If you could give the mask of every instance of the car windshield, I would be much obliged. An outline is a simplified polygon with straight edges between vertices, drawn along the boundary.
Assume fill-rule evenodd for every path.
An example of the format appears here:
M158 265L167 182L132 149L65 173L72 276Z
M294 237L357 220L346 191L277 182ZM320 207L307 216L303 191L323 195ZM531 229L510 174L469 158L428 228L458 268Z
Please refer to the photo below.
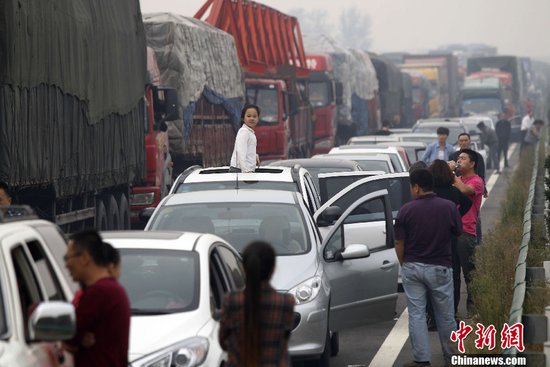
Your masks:
M176 190L176 193L191 192L198 191L231 189L240 188L252 189L277 190L295 192L299 191L296 183L290 182L267 181L245 180L236 182L236 180L231 181L207 182L198 182L192 183L184 182L179 185Z
M485 98L480 98L476 99L470 99L463 101L462 106L462 112L464 116L480 114L486 115L487 114L497 114L502 111L502 104L499 99Z
M158 213L153 219L151 230L170 230L191 231L213 233L223 238L242 253L245 246L255 240L263 240L272 244L277 255L289 255L302 254L308 252L310 247L310 242L307 234L305 221L298 205L292 204L237 202L227 202L223 203L211 203L187 204L161 207Z
M258 124L259 126L272 125L277 125L279 120L279 111L277 91L275 85L255 86L247 85L246 91L247 97L247 103L256 104L260 109L260 120Z
M348 172L352 171L352 169L348 167L306 167L306 168L309 172L317 189L319 189L319 180L318 175L322 173L344 172Z
M120 249L122 270L120 280L127 293L129 298L133 315L155 315L185 312L197 309L199 302L199 257L195 252L175 250Z
M354 159L360 166L364 171L382 171L386 173L390 173L391 171L388 161L380 160L373 160L354 158Z
M329 104L331 99L331 93L330 84L327 82L309 82L309 97L311 104L315 107L320 107L325 106Z

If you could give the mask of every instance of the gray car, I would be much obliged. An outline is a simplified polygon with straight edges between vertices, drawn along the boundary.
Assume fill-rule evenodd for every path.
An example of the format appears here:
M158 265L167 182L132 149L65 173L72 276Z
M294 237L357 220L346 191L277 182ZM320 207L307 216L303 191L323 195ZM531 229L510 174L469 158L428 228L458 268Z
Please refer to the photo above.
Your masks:
M178 230L213 233L223 238L240 251L253 240L262 239L272 243L277 254L277 263L271 284L281 292L287 292L295 296L295 325L291 335L289 350L294 358L317 359L320 366L327 366L331 355L337 353L337 331L346 328L393 319L397 296L397 279L398 263L393 244L393 234L391 204L387 190L372 192L356 200L342 213L328 202L311 217L300 193L284 191L239 189L226 189L213 191L182 193L167 196L158 206L147 225L145 230ZM364 231L360 242L351 243L346 236L348 229L344 221L356 210L372 212L374 216L362 218L365 222L382 220L385 224L385 237L370 236L368 230ZM323 238L319 226L323 231Z

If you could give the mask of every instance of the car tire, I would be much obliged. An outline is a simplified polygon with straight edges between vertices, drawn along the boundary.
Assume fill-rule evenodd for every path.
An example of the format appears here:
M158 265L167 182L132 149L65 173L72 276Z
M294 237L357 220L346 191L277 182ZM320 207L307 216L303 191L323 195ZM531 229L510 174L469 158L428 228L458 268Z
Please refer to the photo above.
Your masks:
M121 230L120 215L118 205L116 200L113 195L109 195L106 199L107 207L107 212L108 230Z
M339 352L339 332L332 332L331 335L330 342L331 352L331 356L337 356Z
M130 216L130 210L128 200L125 194L121 193L118 197L117 204L118 202L119 211L120 229L130 229L131 227Z
M97 230L101 231L108 230L108 225L107 214L105 206L102 200L101 199L97 199L96 208L96 215L95 226Z

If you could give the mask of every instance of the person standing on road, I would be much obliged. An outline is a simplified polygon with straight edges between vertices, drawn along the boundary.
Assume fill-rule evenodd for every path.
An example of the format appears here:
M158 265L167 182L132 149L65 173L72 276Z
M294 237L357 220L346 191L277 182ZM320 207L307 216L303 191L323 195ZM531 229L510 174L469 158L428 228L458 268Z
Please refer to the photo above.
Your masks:
M254 130L259 121L260 111L259 106L248 104L244 106L241 115L241 119L242 125L237 134L233 151L230 163L230 172L254 172L256 167L260 165L260 161L259 157L256 153L257 139Z
M504 156L504 167L509 168L507 155L511 133L511 125L510 121L506 117L506 115L503 111L499 116L499 120L496 122L495 129L498 139L498 148L497 159L500 164L501 152Z
M520 130L520 153L524 145L525 136L533 124L534 122L534 113L532 109L529 109L527 115L524 116L521 123Z
M447 162L440 160L436 160L427 168L433 176L434 182L434 193L439 197L453 202L457 206L461 218L468 212L472 205L471 199L464 194L454 186L454 174ZM454 300L454 311L456 315L460 298L461 278L460 262L457 249L457 236L453 235L451 237L453 278ZM432 331L435 327L435 321L430 302L428 305L428 329Z
M76 308L76 334L74 338L67 342L68 350L74 353L76 367L100 366L111 367L128 367L128 357L129 332L131 312L127 294L118 281L109 274L108 263L110 256L109 249L96 230L86 230L71 235L69 239L65 258L65 265L74 281L83 285L84 287ZM86 340L90 334L93 335L93 344Z
M290 358L288 352L288 343L294 320L294 298L288 294L278 293L269 283L275 267L275 253L273 247L264 241L254 241L246 247L243 254L243 260L246 276L246 285L244 290L228 293L224 298L222 305L219 334L219 340L221 347L228 352L228 360L227 367L290 367Z
M454 152L454 148L451 144L447 143L447 139L449 135L449 129L445 127L438 127L436 131L437 133L437 141L428 145L422 159L425 163L429 165L434 159L448 160L450 155Z
M451 235L460 235L462 228L457 206L448 200L437 197L433 191L433 175L426 169L416 169L410 173L411 193L414 199L401 207L395 221L395 249L402 268L402 281L407 300L409 315L409 334L412 346L414 361L404 366L430 366L431 355L426 320L426 308L428 295L431 300L445 362L450 364L452 355L454 351L450 339L451 332L456 330L455 314L453 308L453 289Z
M462 218L463 233L458 237L457 244L458 253L467 288L467 306L469 315L473 312L473 302L470 285L471 279L471 274L475 267L473 260L474 251L477 243L476 234L476 224L478 220L484 188L483 180L475 173L475 169L477 156L473 150L467 149L461 149L457 163L459 167L460 176L455 177L454 184L458 189L469 197L473 204L469 210ZM451 162L451 169L454 170L454 166Z
M498 158L498 150L499 142L495 130L485 125L483 121L481 121L476 125L481 131L481 143L489 148L489 156L487 164L487 168L490 169L492 168L496 170L496 174L500 172L500 168Z
M544 124L543 120L538 119L534 121L534 122L530 129L528 131L525 137L524 141L524 145L527 146L533 145L537 143L540 139L540 132Z

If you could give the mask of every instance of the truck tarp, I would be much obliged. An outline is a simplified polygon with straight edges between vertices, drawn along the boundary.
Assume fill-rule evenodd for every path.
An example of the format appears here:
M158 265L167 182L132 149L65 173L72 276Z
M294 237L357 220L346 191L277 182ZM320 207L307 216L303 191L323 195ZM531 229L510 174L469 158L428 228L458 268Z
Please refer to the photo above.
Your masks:
M235 128L239 128L240 115L244 93L244 80L237 54L233 37L227 33L199 20L169 13L144 14L144 20L148 46L154 50L161 74L161 81L164 86L176 88L183 113L183 120L168 122L171 151L178 153L183 153L185 144L191 133L192 125L192 117L196 103L203 94L212 104L221 104L231 117Z
M343 105L338 106L338 119L339 123L350 123L355 120L352 115L352 100L358 99L367 100L374 98L378 89L378 83L375 70L367 54L357 50L349 50L338 45L335 40L325 35L304 35L303 37L305 48L307 53L325 53L330 55L333 67L335 79L343 84ZM357 111L353 115L368 116ZM361 126L361 130L366 129L366 126ZM357 121L360 125L364 125L361 121Z
M28 1L3 0L0 13L0 179L16 189L38 185L54 189L60 197L130 182L133 177L142 175L144 168L144 107L143 98L146 68L145 37L138 0L104 1L78 0Z

